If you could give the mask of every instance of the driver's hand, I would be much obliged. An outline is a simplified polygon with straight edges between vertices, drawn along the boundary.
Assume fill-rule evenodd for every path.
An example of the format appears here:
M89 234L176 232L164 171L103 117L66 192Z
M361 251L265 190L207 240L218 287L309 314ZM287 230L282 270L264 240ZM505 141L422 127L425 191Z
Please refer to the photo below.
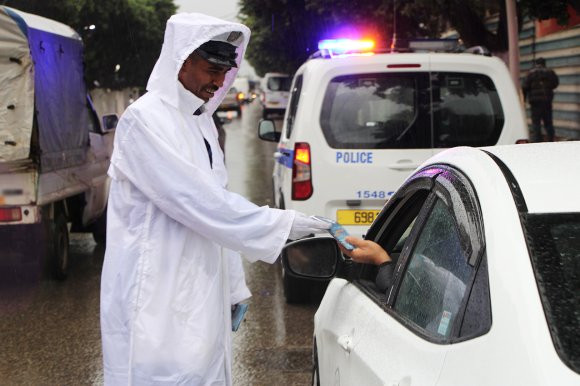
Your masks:
M378 265L386 262L390 262L391 259L387 252L378 244L372 241L352 236L347 236L345 240L356 248L351 251L347 250L339 244L339 246L343 253L351 258L354 262Z

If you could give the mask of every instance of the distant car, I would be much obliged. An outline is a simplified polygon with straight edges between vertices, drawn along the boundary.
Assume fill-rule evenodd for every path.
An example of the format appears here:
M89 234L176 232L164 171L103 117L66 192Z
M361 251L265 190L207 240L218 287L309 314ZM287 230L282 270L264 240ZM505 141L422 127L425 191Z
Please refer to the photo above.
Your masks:
M233 85L238 91L238 98L241 103L248 103L253 100L252 96L252 92L249 79L246 77L237 77L234 81Z
M367 234L367 238L380 244L395 260L394 277L385 293L380 292L376 284L377 267L351 263L342 259L332 238L312 238L288 244L283 254L283 262L289 274L316 279L333 278L314 317L314 384L370 385L580 385L580 176L580 141L480 148L456 148L440 153L422 165L397 191L382 210ZM377 170L376 179L385 177Z
M279 73L266 73L262 80L261 85L262 92L261 95L261 102L263 109L263 118L268 118L270 114L284 114L288 103L289 93L290 87L293 79L287 74Z
M376 52L372 55L363 55L359 52L337 55L327 54L327 49L301 65L294 77L288 109L281 132L276 131L273 121L262 120L261 133L270 132L268 140L279 141L273 173L273 192L275 205L280 208L297 210L310 215L319 215L335 220L347 228L350 233L361 236L373 221L384 203L416 167L435 153L454 146L484 146L510 144L528 140L528 131L518 94L505 65L500 59L471 53L417 52ZM308 283L294 282L284 274L285 298L291 302L307 301L311 294ZM376 178L379 170L383 178Z
M241 99L239 91L234 87L229 89L217 110L220 111L229 111L233 110L237 112L240 117L242 112L241 109Z

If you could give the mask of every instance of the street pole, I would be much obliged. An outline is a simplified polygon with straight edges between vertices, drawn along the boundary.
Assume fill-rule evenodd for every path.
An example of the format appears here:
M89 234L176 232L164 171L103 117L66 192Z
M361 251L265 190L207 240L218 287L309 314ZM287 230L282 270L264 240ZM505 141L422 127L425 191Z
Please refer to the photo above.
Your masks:
M520 68L519 45L518 24L516 8L516 0L506 0L506 12L508 36L508 60L510 73L513 81L518 91L520 90Z

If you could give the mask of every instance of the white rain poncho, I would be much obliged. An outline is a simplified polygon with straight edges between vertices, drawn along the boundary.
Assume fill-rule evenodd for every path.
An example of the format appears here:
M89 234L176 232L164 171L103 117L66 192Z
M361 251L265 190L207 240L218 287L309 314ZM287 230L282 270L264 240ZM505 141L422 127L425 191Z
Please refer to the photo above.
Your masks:
M101 282L101 320L105 382L109 385L125 384L146 385L154 384L231 385L230 305L249 297L238 251L251 261L260 260L274 263L289 235L296 212L256 206L242 197L226 190L227 176L212 115L236 76L235 67L228 73L223 86L205 106L206 110L200 115L192 115L204 102L185 89L178 80L178 73L185 59L201 44L226 31L243 31L244 43L237 48L239 65L250 35L248 27L197 14L177 14L168 21L162 52L148 82L148 93L129 106L118 124L109 174L112 179L108 210L107 246ZM211 168L204 137L211 147L213 163Z

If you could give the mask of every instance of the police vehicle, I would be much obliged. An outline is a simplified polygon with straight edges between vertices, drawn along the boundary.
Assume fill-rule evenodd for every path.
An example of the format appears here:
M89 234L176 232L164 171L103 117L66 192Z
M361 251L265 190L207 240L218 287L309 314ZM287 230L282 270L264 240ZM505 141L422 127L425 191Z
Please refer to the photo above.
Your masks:
M374 41L339 39L320 41L318 52L298 69L293 79L288 106L281 132L277 131L273 121L263 119L259 125L259 137L265 140L279 141L274 157L276 161L273 173L274 200L277 207L297 210L330 218L345 226L349 233L362 237L385 203L410 173L431 156L447 148L458 146L485 146L527 142L528 131L518 93L504 63L497 58L471 53L423 52L380 52L374 49ZM300 301L308 294L307 286L293 284L291 278L284 275L285 296L288 301ZM423 41L409 47L427 48L428 42Z

